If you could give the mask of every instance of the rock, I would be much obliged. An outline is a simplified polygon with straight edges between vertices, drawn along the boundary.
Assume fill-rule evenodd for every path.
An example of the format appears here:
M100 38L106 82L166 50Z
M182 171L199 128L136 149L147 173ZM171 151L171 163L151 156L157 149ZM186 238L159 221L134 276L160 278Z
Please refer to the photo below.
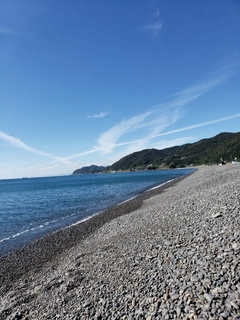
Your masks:
M239 250L240 248L240 244L238 243L232 243L232 248L235 250Z
M91 301L87 301L83 304L83 308L86 308L90 306L91 305Z
M216 213L212 214L212 218L215 218L222 217L222 214L218 212L219 213Z
M209 293L204 293L204 297L211 305L211 303L213 299L213 295L211 293L207 294Z
M179 294L175 294L171 296L171 300L174 301L178 299L179 299Z

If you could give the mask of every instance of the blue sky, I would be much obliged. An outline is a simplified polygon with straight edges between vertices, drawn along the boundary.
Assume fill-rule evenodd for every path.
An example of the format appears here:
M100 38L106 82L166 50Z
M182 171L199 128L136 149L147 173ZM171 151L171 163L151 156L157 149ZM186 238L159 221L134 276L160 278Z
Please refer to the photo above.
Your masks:
M72 174L75 169L88 165L109 165L130 153L148 148L163 148L195 142L204 138L209 138L221 132L240 132L240 0L205 0L201 1L183 0L131 0L91 0L87 1L65 0L0 0L0 179L8 178Z

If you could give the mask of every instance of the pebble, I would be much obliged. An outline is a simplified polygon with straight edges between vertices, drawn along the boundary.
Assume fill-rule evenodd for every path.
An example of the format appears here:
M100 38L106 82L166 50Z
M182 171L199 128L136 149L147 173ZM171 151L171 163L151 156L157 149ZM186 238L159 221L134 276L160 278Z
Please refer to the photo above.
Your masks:
M204 296L207 301L211 304L211 301L212 303L213 298L212 294L204 293Z
M220 213L214 213L212 216L212 218L217 218L222 216L222 214Z
M188 319L200 320L207 319L240 319L240 267L240 166L236 165L199 167L197 171L161 192L145 200L140 208L110 221L73 247L59 255L57 259L50 261L34 272L30 271L26 274L8 285L0 286L0 320L24 319L28 320L59 319L76 320L99 319L128 320L143 319L147 320Z

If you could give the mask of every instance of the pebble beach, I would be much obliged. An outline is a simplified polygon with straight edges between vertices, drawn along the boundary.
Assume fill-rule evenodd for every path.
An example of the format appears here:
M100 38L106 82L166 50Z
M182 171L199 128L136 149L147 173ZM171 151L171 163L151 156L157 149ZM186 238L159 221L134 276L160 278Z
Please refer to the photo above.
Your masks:
M155 189L146 192L127 202L103 212L91 219L54 233L0 259L0 319L72 319L109 319L116 320L145 319L149 320L162 319L217 319L240 319L240 164L222 166L199 167L194 173Z

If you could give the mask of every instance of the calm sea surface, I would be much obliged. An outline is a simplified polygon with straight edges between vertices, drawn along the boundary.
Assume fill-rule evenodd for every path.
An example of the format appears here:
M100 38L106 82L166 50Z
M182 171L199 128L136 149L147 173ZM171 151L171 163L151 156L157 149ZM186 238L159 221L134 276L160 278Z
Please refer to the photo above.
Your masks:
M192 169L182 169L178 170L136 172L83 175L53 177L20 179L0 180L0 256L58 229L88 218L93 215L105 209L129 199L155 186L160 185L168 181L185 175L193 171Z

